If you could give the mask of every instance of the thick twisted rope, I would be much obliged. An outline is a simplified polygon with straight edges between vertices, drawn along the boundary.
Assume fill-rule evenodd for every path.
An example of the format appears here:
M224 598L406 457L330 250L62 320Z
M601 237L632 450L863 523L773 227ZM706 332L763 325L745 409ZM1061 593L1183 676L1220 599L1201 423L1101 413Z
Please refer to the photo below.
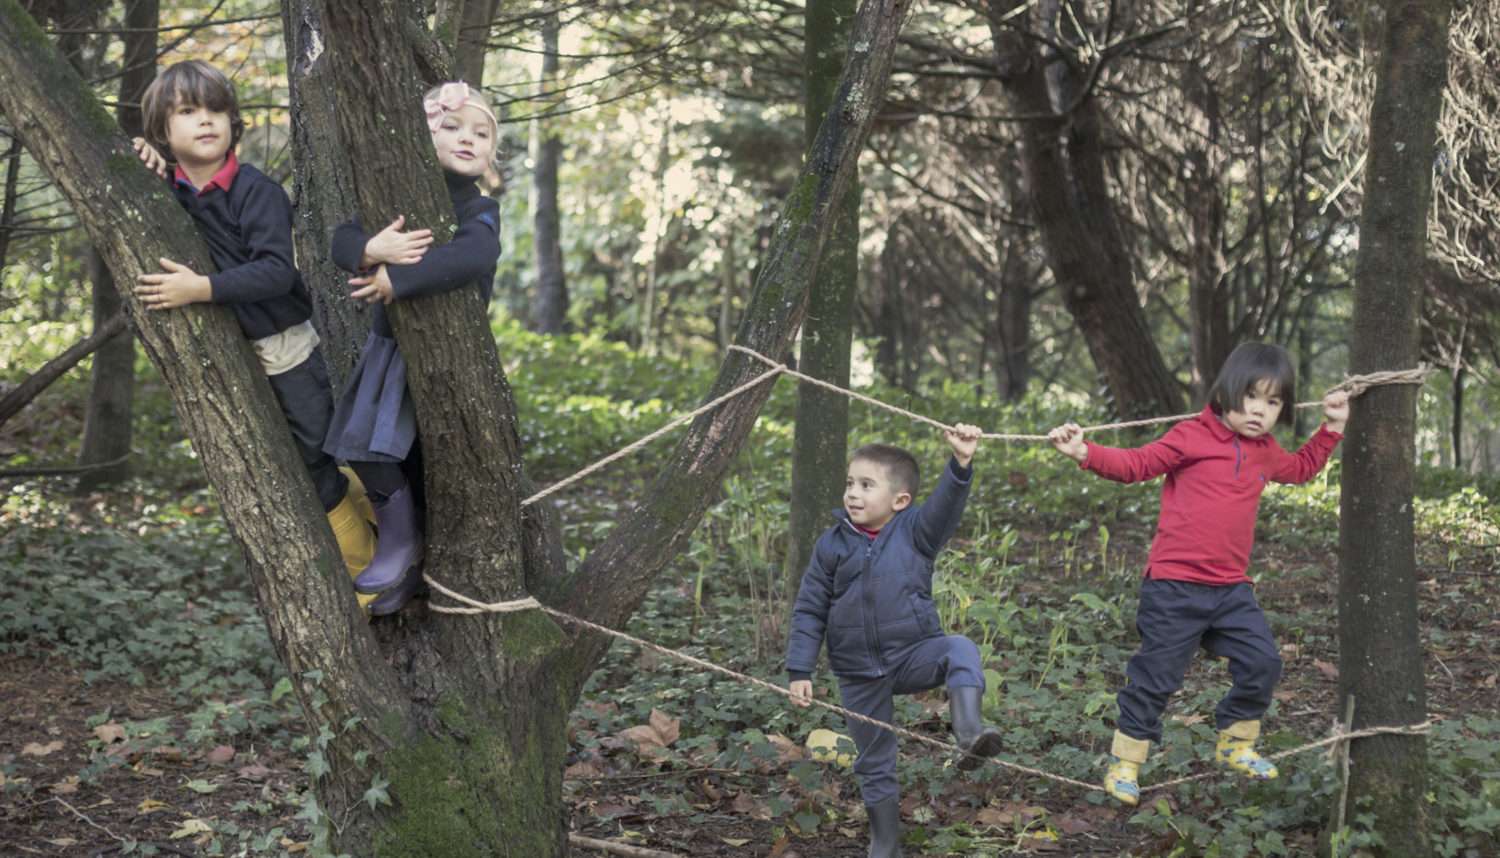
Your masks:
M493 603L483 603L447 588L429 576L424 575L425 580L439 594L461 603L463 607L431 604L429 609L435 612L453 614L509 613L537 609L560 621L625 641L636 646L708 671L723 675L741 683L764 689L797 702L806 702L843 716L847 720L857 720L954 755L965 754L957 745L814 698L804 701L782 686L574 616L542 604L533 597ZM1276 760L1351 739L1386 734L1411 734L1427 732L1432 724L1428 721L1421 724L1392 727L1374 727L1352 732L1343 732L1267 757ZM997 758L985 758L985 762L1028 775L1088 790L1099 790L1101 786ZM1141 789L1142 794L1216 776L1218 772L1205 772L1152 785Z
M779 367L782 373L809 384L826 389L946 431L953 430L953 426L796 371L746 347L731 344L729 350L742 352L774 367ZM1429 367L1420 367L1413 369L1378 372L1351 377L1327 390L1325 394L1346 390L1351 397L1359 396L1370 387L1389 384L1422 384L1433 370ZM1199 411L1175 415L1126 421L1083 427L1085 433L1124 429L1179 422L1198 416ZM1017 441L1050 441L1046 434L982 433L981 438L992 440ZM1301 409L1321 407L1322 401L1299 402L1293 407Z

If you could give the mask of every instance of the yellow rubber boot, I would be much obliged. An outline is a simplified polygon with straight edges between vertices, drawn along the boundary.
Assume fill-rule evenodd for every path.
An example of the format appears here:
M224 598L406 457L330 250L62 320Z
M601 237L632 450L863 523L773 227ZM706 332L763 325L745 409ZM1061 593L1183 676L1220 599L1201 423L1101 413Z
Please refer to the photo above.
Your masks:
M1149 740L1135 739L1117 731L1114 735L1111 752L1111 761L1104 783L1105 792L1123 804L1134 806L1138 804L1140 793L1138 782L1139 767L1148 758Z
M1278 774L1276 767L1253 749L1253 745L1260 733L1260 720L1235 722L1219 733L1215 756L1216 760L1231 769L1253 779L1268 780L1276 778Z
M369 525L358 511L354 498L347 494L334 509L326 514L340 549L341 555L347 571L352 578L360 574L370 562L375 552L375 537ZM377 596L356 594L361 608L366 608Z
M376 523L375 513L364 486L354 470L347 466L343 466L338 469L348 479L348 486L346 490L346 497L352 500L356 510L362 518L372 526Z

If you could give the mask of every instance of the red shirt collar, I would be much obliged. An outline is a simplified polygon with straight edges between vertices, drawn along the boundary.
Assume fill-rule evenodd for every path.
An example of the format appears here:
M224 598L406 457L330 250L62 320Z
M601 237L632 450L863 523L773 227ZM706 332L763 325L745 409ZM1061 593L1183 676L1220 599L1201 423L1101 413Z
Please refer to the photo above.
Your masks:
M239 168L237 158L234 152L230 151L227 155L225 163L202 188L197 188L196 192L200 196L208 192L211 188L218 187L221 191L228 193ZM178 182L193 187L191 181L179 165L175 170L174 178Z
M880 533L880 529L871 529L855 524L854 527L869 538L874 539Z

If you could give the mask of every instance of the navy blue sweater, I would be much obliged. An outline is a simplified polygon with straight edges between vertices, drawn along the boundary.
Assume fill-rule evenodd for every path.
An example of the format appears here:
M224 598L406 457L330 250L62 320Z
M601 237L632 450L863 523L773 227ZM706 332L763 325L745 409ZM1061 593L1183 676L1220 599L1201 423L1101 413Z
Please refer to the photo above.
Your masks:
M219 272L209 275L213 303L227 304L233 310L245 335L252 340L271 336L311 318L311 300L293 260L291 203L282 186L251 165L240 163L227 192L212 184L202 195L186 181L173 181L173 190L179 202L191 214Z
M956 530L968 496L972 472L952 458L926 502L900 511L872 538L852 525L843 509L836 511L837 523L819 538L803 577L793 611L787 656L787 670L793 680L810 678L825 637L832 671L841 678L876 678L884 675L914 643L943 634L932 596L933 559Z
M397 300L442 293L477 282L486 303L490 300L500 247L498 232L498 203L480 193L473 179L444 172L459 228L448 243L429 247L421 260L413 265L386 265ZM340 225L333 233L331 252L335 264L351 272L360 271L365 246L369 239L359 220L355 219ZM383 304L375 304L371 328L382 337L394 337Z

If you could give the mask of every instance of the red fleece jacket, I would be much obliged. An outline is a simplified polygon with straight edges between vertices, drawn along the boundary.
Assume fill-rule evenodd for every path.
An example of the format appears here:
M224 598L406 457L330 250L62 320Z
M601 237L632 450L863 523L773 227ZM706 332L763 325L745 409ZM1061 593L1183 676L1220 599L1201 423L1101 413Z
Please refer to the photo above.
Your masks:
M1158 525L1145 572L1147 578L1228 586L1249 580L1246 573L1253 542L1258 503L1267 479L1282 483L1306 483L1322 469L1342 435L1322 427L1294 454L1287 452L1269 435L1248 439L1227 428L1209 406L1196 417L1177 424L1158 440L1133 450L1090 444L1081 467L1109 479L1125 483L1145 481L1165 474Z

